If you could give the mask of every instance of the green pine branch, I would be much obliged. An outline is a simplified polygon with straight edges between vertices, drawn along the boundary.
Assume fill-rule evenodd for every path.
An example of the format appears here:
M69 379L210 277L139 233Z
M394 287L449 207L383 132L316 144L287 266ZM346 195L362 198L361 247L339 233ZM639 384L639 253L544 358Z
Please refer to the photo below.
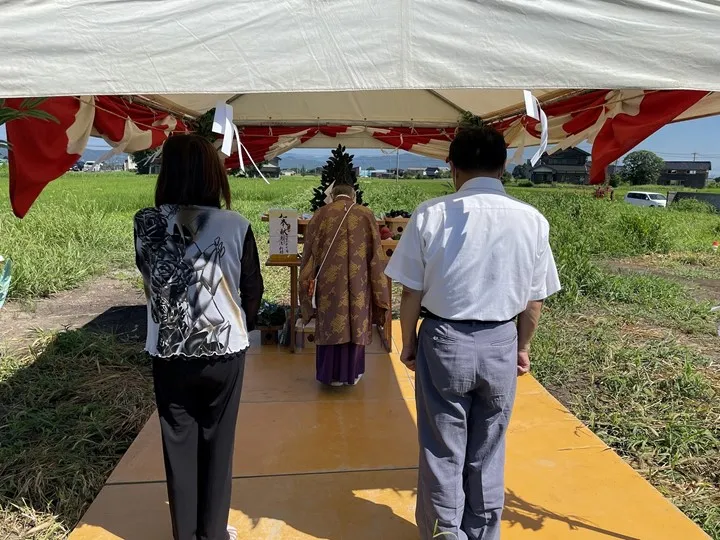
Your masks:
M482 127L484 126L484 120L479 116L475 115L469 111L464 111L460 116L458 123L458 127L461 129L470 129Z
M213 119L214 121L215 108L212 108L197 118L193 121L191 121L189 126L192 131L213 143L218 139L218 135L212 131Z

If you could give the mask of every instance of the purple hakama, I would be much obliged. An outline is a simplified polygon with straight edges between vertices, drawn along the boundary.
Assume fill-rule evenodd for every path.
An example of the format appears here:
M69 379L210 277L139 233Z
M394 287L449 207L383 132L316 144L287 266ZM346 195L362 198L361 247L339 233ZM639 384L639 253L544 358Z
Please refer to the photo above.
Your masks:
M351 343L337 345L316 345L316 379L323 384L336 386L343 385L354 385L365 372L365 346Z

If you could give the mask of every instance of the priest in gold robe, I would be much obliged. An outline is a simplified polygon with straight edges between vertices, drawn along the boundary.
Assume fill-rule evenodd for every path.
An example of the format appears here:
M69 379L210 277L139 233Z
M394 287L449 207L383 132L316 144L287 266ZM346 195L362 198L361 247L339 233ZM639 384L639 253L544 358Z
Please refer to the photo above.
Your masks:
M303 322L306 324L315 317L316 375L319 382L331 386L355 385L365 372L365 347L371 343L373 324L383 325L390 305L390 294L388 281L383 272L385 264L379 231L374 214L367 208L355 203L355 191L351 185L335 184L331 192L332 201L318 210L308 224L300 275L300 291Z

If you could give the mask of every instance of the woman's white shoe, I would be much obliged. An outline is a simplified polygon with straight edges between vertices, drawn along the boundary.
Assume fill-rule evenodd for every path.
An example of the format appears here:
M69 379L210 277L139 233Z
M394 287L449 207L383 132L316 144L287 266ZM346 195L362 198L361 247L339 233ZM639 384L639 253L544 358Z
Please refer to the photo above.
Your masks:
M231 540L238 540L238 533L237 529L233 527L228 525L227 529L228 535L228 539Z

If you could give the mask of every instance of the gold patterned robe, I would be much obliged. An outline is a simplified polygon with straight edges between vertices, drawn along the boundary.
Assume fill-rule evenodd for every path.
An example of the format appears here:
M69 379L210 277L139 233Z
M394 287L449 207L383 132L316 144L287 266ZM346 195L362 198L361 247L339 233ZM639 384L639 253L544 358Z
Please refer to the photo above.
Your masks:
M356 205L351 209L332 247L330 245L346 210L353 202L343 197L318 210L308 224L300 273L300 295L303 320L306 324L315 315L315 337L317 345L338 345L348 343L367 345L372 341L372 323L384 325L386 312L390 307L390 294L388 281L383 272L386 264L376 219L368 208ZM308 288L329 248L329 254L318 279L316 298L317 310L313 309Z

